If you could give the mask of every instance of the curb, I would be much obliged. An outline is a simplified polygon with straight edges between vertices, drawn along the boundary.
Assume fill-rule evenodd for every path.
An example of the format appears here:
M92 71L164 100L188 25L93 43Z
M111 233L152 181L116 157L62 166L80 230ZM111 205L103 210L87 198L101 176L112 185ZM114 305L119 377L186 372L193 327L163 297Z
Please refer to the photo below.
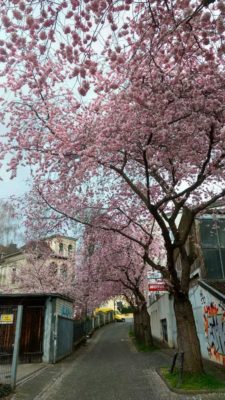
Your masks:
M42 371L49 368L49 365L42 365L44 366L40 366L40 368L35 371L34 371L19 379L16 383L16 387L20 386L21 385L27 381L28 381L32 378L39 375L41 371Z

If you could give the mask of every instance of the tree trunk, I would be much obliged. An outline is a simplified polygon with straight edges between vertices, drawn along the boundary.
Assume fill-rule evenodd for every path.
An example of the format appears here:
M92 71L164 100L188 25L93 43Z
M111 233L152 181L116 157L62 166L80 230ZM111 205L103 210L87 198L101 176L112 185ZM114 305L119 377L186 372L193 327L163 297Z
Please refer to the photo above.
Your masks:
M193 312L192 306L187 294L174 294L174 308L177 326L177 332L178 352L184 352L184 371L192 373L204 373L203 367L200 345L197 333Z
M150 317L148 313L146 304L144 304L141 309L134 312L134 331L135 337L143 343L148 346L152 346L153 344L152 332L151 331Z
M134 334L136 338L140 340L141 333L140 332L141 327L140 324L140 315L139 310L136 310L134 313Z
M143 340L146 346L153 346L153 341L151 327L150 316L147 310L147 307L145 303L142 307L140 314L141 314L141 318L143 334Z

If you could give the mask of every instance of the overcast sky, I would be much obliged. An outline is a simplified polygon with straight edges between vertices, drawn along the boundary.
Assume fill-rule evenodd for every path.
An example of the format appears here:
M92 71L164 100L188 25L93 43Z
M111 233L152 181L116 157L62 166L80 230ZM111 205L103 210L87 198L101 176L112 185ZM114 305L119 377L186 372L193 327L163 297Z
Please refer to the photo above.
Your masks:
M29 168L20 167L18 168L17 177L13 179L9 179L11 174L6 170L8 169L7 164L10 158L10 154L4 161L3 163L3 167L0 168L0 199L6 199L13 195L16 196L21 196L27 189L28 191L28 184L26 183L28 180L30 175ZM3 145L5 141L4 135L5 135L7 131L5 127L5 126L0 123L0 144L2 141ZM8 94L6 97L8 101ZM2 94L1 91L0 89L0 94Z
M18 167L18 173L16 178L12 179L10 179L10 175L6 170L6 166L4 166L0 171L0 175L2 179L0 182L0 198L2 199L6 199L12 195L17 196L21 196L27 189L28 191L29 170L25 168L20 167L19 169Z

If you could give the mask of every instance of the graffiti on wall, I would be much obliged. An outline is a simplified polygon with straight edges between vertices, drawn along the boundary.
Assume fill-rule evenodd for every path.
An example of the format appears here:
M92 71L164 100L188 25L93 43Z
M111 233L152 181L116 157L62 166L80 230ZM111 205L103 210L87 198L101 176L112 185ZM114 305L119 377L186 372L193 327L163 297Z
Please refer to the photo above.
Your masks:
M200 294L203 310L204 326L206 341L207 339L207 348L210 359L219 363L225 365L225 303L217 301L208 302L202 291Z

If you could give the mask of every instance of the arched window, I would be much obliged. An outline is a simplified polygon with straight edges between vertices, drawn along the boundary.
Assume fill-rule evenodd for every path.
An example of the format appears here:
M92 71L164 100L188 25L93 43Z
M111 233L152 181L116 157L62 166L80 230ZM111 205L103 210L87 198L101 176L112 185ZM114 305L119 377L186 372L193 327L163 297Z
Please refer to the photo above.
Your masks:
M68 246L68 255L71 255L73 251L73 247L70 243Z
M59 243L59 253L62 254L63 252L63 243Z

